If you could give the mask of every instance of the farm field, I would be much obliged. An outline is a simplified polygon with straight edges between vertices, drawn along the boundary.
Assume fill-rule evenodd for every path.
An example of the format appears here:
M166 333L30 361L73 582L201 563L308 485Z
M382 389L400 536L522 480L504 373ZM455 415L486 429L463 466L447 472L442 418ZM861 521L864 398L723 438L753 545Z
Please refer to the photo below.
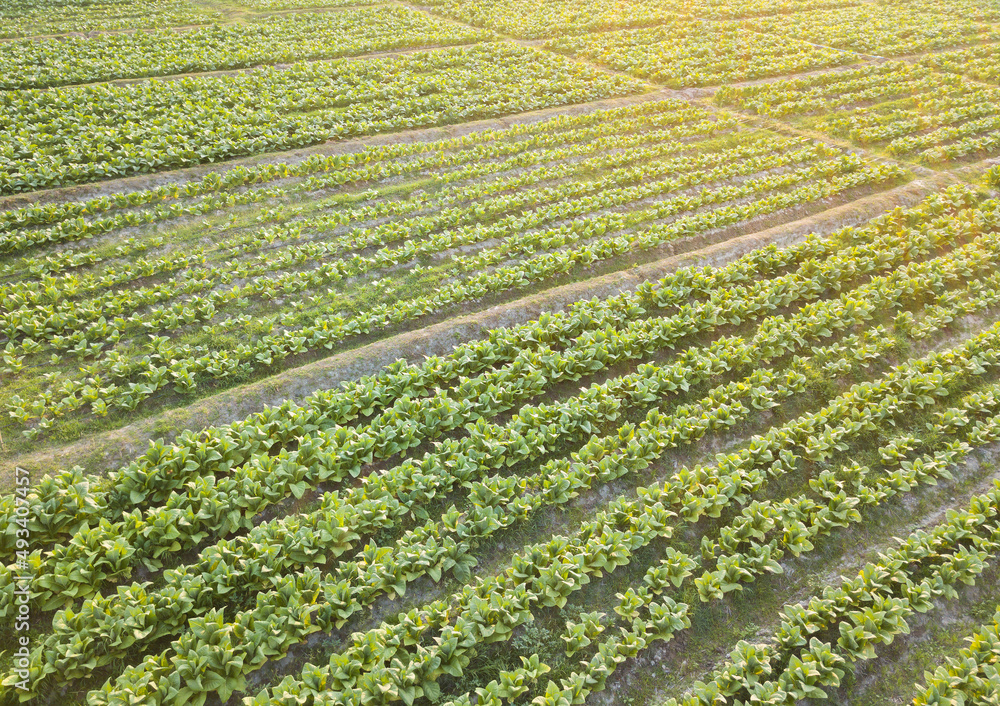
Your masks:
M891 62L875 66L747 87L722 87L715 96L719 104L737 106L765 116L778 116L805 127L868 147L877 152L928 165L940 165L996 152L1000 138L999 89L970 81L951 73L937 73L923 66Z
M137 0L128 3L117 0L77 0L40 4L31 0L4 0L0 5L0 36L9 37L56 35L73 32L146 29L209 23L221 19L221 13L209 11L185 0Z
M988 0L483 0L343 0L0 0L0 704L225 706L626 706L986 704L1000 700L1000 8Z

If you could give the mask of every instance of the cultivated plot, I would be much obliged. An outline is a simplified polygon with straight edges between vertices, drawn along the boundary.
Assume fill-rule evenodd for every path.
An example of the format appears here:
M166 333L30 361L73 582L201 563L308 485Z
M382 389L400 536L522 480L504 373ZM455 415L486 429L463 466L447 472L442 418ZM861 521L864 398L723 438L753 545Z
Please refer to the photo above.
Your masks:
M380 4L380 0L233 0L234 4L261 11L276 11L296 9L327 8L336 8L358 6L364 6Z
M779 251L766 247L720 269L687 269L606 301L587 302L415 365L398 364L377 375L226 427L160 445L105 480L72 472L42 482L32 496L41 509L30 544L33 603L53 619L31 650L31 695L66 686L93 704L202 702L207 696L249 692L246 704L365 703L388 693L391 701L425 698L457 706L491 693L499 703L525 697L551 705L602 690L621 663L688 635L702 614L751 584L811 556L840 531L945 479L999 439L1000 204L954 188L921 205ZM744 643L678 703L710 705L720 694L747 702L754 695L817 696L838 685L847 665L874 656L917 613L936 609L1000 552L1000 489L960 502L960 508L803 604L788 605L765 643ZM13 532L7 532L0 610L14 614ZM262 682L258 671L291 651L297 656L292 673ZM371 605L394 605L417 590L408 608L371 621ZM561 506L578 512L551 534L542 519ZM540 656L538 640L521 638L530 622L533 636L563 645ZM323 640L304 665L302 645L317 632ZM287 495L311 500L306 507L278 506ZM483 686L478 677L492 668L497 677Z
M471 43L489 38L490 33L435 19L407 8L393 7L259 18L246 23L213 26L181 31L164 30L102 35L90 38L64 37L48 40L28 40L0 43L0 89L36 88L114 80L233 69L314 59L330 59L380 51Z
M356 0L0 0L0 485L0 668L0 703L183 706L777 706L822 700L847 706L997 703L1000 684L1000 212L1000 9L995 0L431 0L418 3Z
M305 62L286 68L270 67L247 73L143 82L127 85L101 84L50 90L7 91L0 96L0 155L0 194L165 170L320 143L327 140L461 122L645 91L640 83L599 72L553 55L506 43L488 43L466 48L444 49L385 58Z
M724 87L716 94L716 102L774 117L794 118L796 123L885 152L892 156L934 165L956 160L988 157L1000 153L1000 91L964 80L960 76L934 72L924 66L889 62L845 71L748 87Z
M881 5L864 3L857 6L804 12L778 17L763 17L745 21L745 26L756 31L797 38L824 45L876 56L897 56L1000 39L1000 33L990 26L963 18L948 16L912 7L907 3Z
M906 12L914 11L921 12L929 12L941 15L947 21L955 20L979 22L989 24L994 24L1000 21L1000 6L991 0L877 0L876 4L894 8Z
M571 0L554 0L550 3L539 0L488 0L484 3L470 0L430 0L428 5L432 10L478 26L492 29L505 34L530 39L582 33L591 31L654 24L675 19L686 11L683 6L665 7L656 0L640 0L626 3L619 0L586 0L582 3Z
M6 412L36 433L63 423L108 415L119 424L140 404L179 402L175 396L232 384L316 352L340 349L360 335L380 335L486 296L506 295L666 246L682 248L692 237L722 239L727 229L758 218L786 219L811 203L886 188L905 178L900 167L870 162L809 140L741 129L732 117L670 100L554 120L437 144L369 150L353 156L314 160L288 172L276 166L270 176L309 175L302 181L246 190L247 170L235 171L230 186L194 184L191 191L160 189L134 196L135 209L106 199L49 210L41 208L5 213L2 329L7 338ZM291 199L295 205L263 211L257 223L168 226L177 216L203 213L222 204ZM121 245L122 229L144 221L165 224ZM313 200L322 191L344 192Z
M633 28L674 22L681 18L731 18L778 14L809 9L837 7L849 4L853 0L785 0L778 2L759 0L740 2L733 0L682 0L678 3L661 0L583 0L487 0L483 2L471 0L428 0L425 4L435 12L513 36L528 39L555 37L612 29Z
M795 39L756 33L729 22L686 21L669 23L651 28L601 33L552 40L545 44L547 48L575 57L583 58L608 67L675 88L715 85L781 75L853 63L859 59L855 54L816 46Z
M987 44L960 50L932 54L923 59L922 64L936 70L949 73L960 74L977 81L995 83L1000 82L1000 45L994 44Z
M34 0L1 0L0 5L0 38L11 37L117 30L125 30L206 24L216 21L222 17L219 13L207 11L185 0L62 0L58 2L39 3Z

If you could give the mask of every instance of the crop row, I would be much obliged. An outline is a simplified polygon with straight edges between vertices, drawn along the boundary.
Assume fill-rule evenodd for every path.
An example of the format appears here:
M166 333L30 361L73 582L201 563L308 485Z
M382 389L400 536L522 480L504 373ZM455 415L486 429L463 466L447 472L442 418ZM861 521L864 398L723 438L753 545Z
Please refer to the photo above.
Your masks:
M508 408L514 400L536 394L541 386L580 376L646 354L651 346L663 345L664 332L677 328L677 320L670 318L642 328L631 326L625 342L606 337L593 342L585 335L581 346L570 346L563 354L539 352L536 372L520 364L501 370L501 376L487 375L471 381L460 398L440 396L419 404L398 404L375 420L360 435L337 434L334 439L319 438L300 443L297 453L287 456L268 457L265 463L253 462L237 470L229 480L217 480L189 490L187 508L181 496L173 496L164 509L157 508L145 517L135 513L116 524L103 523L91 531L79 532L69 544L58 547L49 556L31 561L37 573L52 577L36 583L49 589L37 594L49 605L97 590L103 580L115 578L135 561L153 562L169 545L174 552L197 544L207 531L223 536L241 528L240 517L248 521L265 506L293 491L297 495L318 482L354 476L373 458L386 458L480 415L488 417ZM668 378L671 385L690 384L689 375L703 376L722 364L693 358ZM773 347L776 330L771 328L767 348L744 351L735 344L730 354L732 361L747 360L756 355L766 358L784 350L784 346ZM557 414L566 435L576 424L596 423L585 405ZM480 391L495 386L505 391L503 402L484 409ZM610 403L607 390L595 390L583 398L600 408ZM73 577L72 567L83 561L94 569L82 583ZM240 497L257 498L253 503L243 502L234 520L232 501ZM522 430L518 434L521 448L528 454L531 435ZM745 316L731 301L727 316ZM471 416L469 401L479 398L480 410ZM868 313L870 309L851 307L853 317ZM548 419L548 414L530 419L533 427ZM655 368L625 386L639 385ZM365 486L361 497L369 498L378 494ZM485 440L497 432L479 429ZM267 478L269 487L263 490L257 486ZM477 439L466 442L474 448L482 442ZM613 404L610 408L615 416L622 410ZM673 330L671 339L687 329ZM615 354L605 350L617 344ZM474 453L470 450L450 453Z
M160 315L176 320L187 310L227 303L234 292L243 297L264 287L286 291L297 285L286 274L268 282L257 279L262 275L303 264L321 253L330 256L355 250L367 243L387 243L420 230L456 223L456 217L472 223L504 212L504 208L447 209L439 215L410 220L403 229L395 225L370 229L355 229L328 242L299 245L304 232L323 233L356 220L423 210L429 203L440 206L497 193L504 206L539 202L538 196L554 193L552 189L540 189L517 199L502 195L510 188L586 171L591 166L609 167L628 161L630 155L668 155L685 150L679 142L669 141L654 150L626 147L718 129L721 123L699 123L672 130L659 130L633 137L614 139L614 145L624 149L616 155L538 168L511 178L442 190L434 199L419 198L411 202L366 202L322 216L285 222L221 240L198 255L174 255L158 258L138 258L124 264L117 258L144 252L147 246L163 240L160 236L116 248L113 256L103 269L81 275L73 273L60 277L44 276L38 284L25 277L3 289L10 303L22 305L5 316L7 336L19 340L22 353L37 352L41 343L64 349L76 344L73 352L79 354L98 321L108 336L118 337L126 315L149 331ZM235 251L244 257L287 243L286 248L272 256L258 256L238 266L240 277L255 276L245 285L203 298L197 297L172 304L167 312L164 303L228 282L204 262ZM168 274L179 269L183 271L160 284L104 293L75 301L59 301L155 274ZM733 154L767 153L768 139L749 142ZM576 192L583 193L601 188L600 182L583 182ZM588 150L572 150L576 155L601 150L606 145L599 141ZM670 160L679 167L697 164L689 160ZM143 317L134 313L140 308L153 306ZM49 270L56 266L51 257L44 258ZM30 304L48 299L53 305ZM7 350L12 353L13 343L8 341ZM228 326L231 317L217 327ZM718 158L708 154L708 163ZM515 163L523 165L525 160L518 158Z
M963 84L957 77L940 76L924 67L891 61L799 78L790 79L752 86L736 87L721 87L715 98L719 104L738 105L759 114L777 118L833 112L844 112L856 107L897 101L936 90L946 86L956 89Z
M992 5L983 3L976 0L882 0L881 4L903 11L913 10L932 13L947 17L957 16L962 19L987 24L996 24L1000 19L1000 10Z
M467 580L476 560L470 553L470 544L531 515L535 510L548 505L565 503L598 479L605 483L627 472L628 466L605 462L596 467L579 465L598 458L599 444L593 439L582 454L574 455L573 464L549 464L535 476L513 479L498 475L472 482L469 507L463 512L452 509L438 522L430 522L416 531L408 533L393 547L377 549L369 545L363 552L369 559L365 565L354 565L323 580L323 594L338 596L338 609L334 615L338 626L386 592L402 594L407 583L426 574L439 581L443 574L453 573L459 580ZM66 640L74 641L81 635L104 635L116 640L128 623L121 623L122 611L99 598L87 604L81 613L66 613L67 621L57 618L61 634L49 640L39 656L48 664L32 681L41 688L44 676L64 681L83 674L66 671L58 654L65 651ZM662 423L683 433L684 444L694 441L703 433L728 420L735 399L728 395L736 390L723 388L717 391L715 404L684 405ZM126 595L132 600L140 596L153 605L159 605L151 638L175 632L193 615L213 612L204 599L182 611L185 603L166 602L164 592L152 593L147 587L133 584L117 601ZM281 593L282 585L299 579L283 572L272 574L270 589L257 594L257 615ZM788 376L792 389L780 382L774 392L761 385L768 376L757 375L752 388L755 403L767 398L768 391L780 398L801 385L801 377ZM181 596L197 595L198 578L189 574L189 581L181 587ZM542 430L552 438L569 433L567 428L550 428ZM694 412L703 415L698 428L692 428L686 417ZM102 665L122 652L114 649L97 659ZM121 648L137 644L129 640L122 640Z
M236 0L236 4L259 10L278 10L301 9L316 7L341 7L373 4L368 0Z
M624 198L654 195L678 184L679 178L663 179L664 174L687 174L682 183L691 185L717 173L718 165L729 159L743 157L755 171L819 157L814 149L791 142L764 138L732 149L696 157L665 158L684 149L677 142L668 142L653 148L626 149L612 159L598 158L532 176L551 178L598 167L606 169L606 178L497 196L490 202L462 208L445 209L433 215L404 219L373 228L353 228L342 235L321 243L300 243L302 234L326 230L338 221L322 216L259 230L255 239L241 238L236 246L245 253L279 241L291 241L288 246L230 265L232 278L249 282L232 290L236 295L214 294L214 305L225 303L227 299L291 290L286 275L260 279L266 273L286 271L321 259L339 263L346 276L353 276L391 264L401 264L427 253L436 253L459 244L470 245L492 237L509 237L509 214L520 208L536 207L532 216L518 218L516 223L526 229L587 212L598 206L618 205ZM113 309L103 304L109 295L13 311L3 317L2 329L11 341L32 339L36 343L63 347L58 340L64 333L82 329L86 323L100 318L127 314L151 303L143 296L153 288L133 290L135 301L129 304L120 294ZM190 293L192 280L210 275L205 269L186 269L189 264L204 264L204 256L169 256L158 260L138 259L122 274L114 265L96 275L103 286L126 283L135 278L186 268L182 286ZM387 248L403 238L427 234L431 238L398 248ZM641 179L660 180L655 189L626 190ZM616 167L631 158L653 162L644 167ZM371 256L344 258L351 251L379 247ZM170 287L158 287L157 301L170 301ZM804 147L776 158L770 154L790 147ZM140 321L155 321L156 312L146 310ZM199 305L198 298L186 300L185 305ZM469 189L478 197L483 188ZM493 217L499 222L481 226ZM504 191L509 184L502 182L497 185ZM115 325L123 329L130 320ZM227 242L226 250L237 249Z
M216 311L232 301L268 293L289 293L316 283L314 278L302 277L295 272L276 275L269 274L326 254L331 259L350 244L354 248L352 234L329 243L292 246L274 255L260 256L250 263L230 269L229 275L250 280L241 286L217 290L204 298L196 293L218 285L208 267L190 269L162 284L131 290L127 293L110 292L95 298L10 312L4 319L6 335L14 340L20 340L20 348L25 352L39 353L48 350L67 350L75 354L87 352L96 334L102 336L104 341L116 342L131 327L135 331L157 332L213 317ZM149 260L141 259L121 272L112 266L108 276L119 282L128 282L134 275L147 276L157 270ZM239 248L244 255L279 239L280 229L272 228L265 233L265 239L249 238L226 243L226 249ZM204 256L172 256L160 261L166 272L195 264L204 265ZM381 263L377 257L359 261L362 265L377 266ZM691 160L668 160L667 165L690 166ZM404 250L404 255L411 259L422 252L419 246L411 251ZM181 302L162 304L184 294L193 295ZM453 213L443 218L433 217L432 222L453 221ZM489 216L490 210L477 209L476 217ZM291 229L293 234L301 233L301 221ZM409 234L413 234L420 225L411 221ZM8 342L7 351L13 351L13 342ZM736 154L746 155L748 150L737 150ZM144 307L143 314L130 313ZM721 156L731 156L734 151L726 151ZM430 244L440 247L440 240Z
M493 29L502 33L530 39L655 24L673 19L684 12L680 7L667 8L655 2L644 0L624 6L611 0L588 0L583 4L569 0L555 0L544 4L527 0L490 0L486 2L475 2L471 0L431 0L428 4L437 12L477 26Z
M562 607L571 593L588 581L588 575L598 577L628 563L634 550L657 538L673 535L671 506L680 509L669 484L642 489L638 500L620 499L572 538L557 537L546 544L525 548L500 576L482 581L496 593L486 607L466 590L408 614L399 624L384 625L366 634L355 633L347 650L331 658L329 670L308 668L305 682L290 677L274 688L271 697L302 698L313 691L331 690L327 697L360 702L366 692L388 682L402 688L422 689L435 681L435 670L424 671L422 656L404 647L417 641L393 634L398 630L429 629L457 636L461 642L443 653L453 660L464 652L474 656L473 641L465 642L461 633L471 630L478 643L508 639L513 628L530 617L531 605ZM260 636L269 632L258 626L265 614L270 627L302 627L286 630L287 642L296 642L335 619L337 614L307 600L276 612L259 599L256 609L225 622L217 612L192 622L192 637L174 642L175 655L149 656L143 665L129 669L113 684L106 684L99 702L106 703L106 699L143 697L169 703L184 697L197 699L203 690L184 676L202 671L215 684L226 683L218 690L224 699L232 688L242 687L240 664L253 668L261 663ZM719 505L743 501L721 495L686 509L685 519L718 512ZM836 494L817 515L827 529L849 519L838 506ZM744 481L722 493L754 492L740 487L760 488L766 481L766 475L749 473ZM628 441L640 455L640 468L657 455L655 447L642 453L646 440L637 435ZM331 590L322 585L307 593L331 596ZM734 462L745 467L761 463L744 459ZM527 605L516 594L527 586ZM406 699L406 694L392 694L390 700ZM453 628L449 624L449 613L457 614ZM300 582L313 580L308 575L296 577ZM280 656L285 645L274 645ZM211 652L205 652L204 645L213 645ZM199 654L196 667L191 658ZM716 597L707 593L704 601ZM670 560L676 567L676 554Z
M166 549L166 544L156 545L154 537L161 536L176 551L199 541L205 528L204 521L210 517L225 518L222 524L208 527L222 535L238 527L232 525L232 505L223 505L204 517L198 515L183 522L183 513L177 512L182 506L172 498L167 512L152 512L136 525L128 517L123 525L101 525L92 532L79 532L65 549L56 549L50 558L31 560L36 572L52 577L37 582L38 586L50 586L48 591L36 594L57 602L73 595L81 595L82 590L94 590L100 586L100 575L96 568L108 565L109 558L93 551L115 538L114 554L120 562L126 559L148 561ZM735 341L726 342L729 349L720 361L713 353L707 358L687 357L668 375L654 367L649 367L633 380L628 378L615 384L628 390L637 385L643 394L631 395L633 404L663 393L654 386L664 383L675 389L678 385L688 386L720 369L727 369L749 359L766 360L776 355L782 355L799 344L786 337L802 328L799 338L810 333L848 328L870 317L872 311L890 306L893 298L903 294L918 301L925 293L915 281L907 281L894 288L877 278L875 283L864 288L866 292L877 291L881 298L864 305L859 298L835 304L845 308L840 314L808 307L802 315L780 325L770 321L766 334L745 350ZM232 489L225 491L221 482L215 485L216 502L230 500L251 491L244 486L256 476L270 478L270 486L266 491L253 490L261 497L251 508L241 509L240 513L246 512L248 519L270 500L279 499L289 492L301 495L303 489L319 480L327 480L356 474L367 457L384 458L400 449L398 442L386 448L385 441L377 437L374 446L363 436L337 438L339 446L322 439L302 443L297 453L290 457L280 457L262 466L252 464L236 472ZM551 418L560 418L560 432L550 428L545 432L550 436L565 436L577 425L587 426L600 422L590 414L611 415L612 419L623 412L626 401L616 403L607 386L600 386L583 395L584 406L557 406L555 411L546 409L526 414L524 408L515 421L515 428L523 416L534 427ZM545 361L547 370L533 381L558 382L567 370L578 376L581 370L594 371L594 364L584 368L584 359L574 355L569 366L556 355ZM71 567L81 561L79 550L86 553L86 565L96 567L82 586L74 578L64 579L64 575L72 576L74 572ZM466 417L453 402L447 417L437 422L435 434L447 430ZM416 409L401 409L381 423L390 429L394 426L398 429L391 435L381 434L388 438L400 436L399 422L403 414L412 417L421 413ZM521 429L514 438L520 438L518 459L530 452L532 434ZM531 390L537 390L537 384L533 384L526 390L519 390L513 382L498 380L489 384L502 385L517 397L529 395ZM285 479L283 489L281 479L293 458L304 474ZM610 359L600 356L602 366L621 363L630 350L626 348ZM484 439L504 438L505 434L486 426L478 430ZM932 269L927 282L932 284L948 276L949 270ZM647 350L650 344L635 342L631 355ZM428 434L427 426L417 429L418 437L409 443L415 443ZM204 509L207 499L202 489L188 495L200 495L199 501ZM496 409L480 411L485 416L491 416L509 405L503 404ZM326 468L311 468L311 458L317 458ZM522 366L512 370L515 376L525 376L527 372ZM989 260L979 260L978 268L989 268ZM468 442L474 449L484 442L478 439ZM959 271L970 265L970 261L960 260ZM499 454L496 448L490 448L489 453L495 457ZM783 331L786 340L780 344L779 331ZM374 494L373 489L364 489L366 497ZM155 536L146 528L158 527ZM984 303L988 306L994 302L992 297ZM368 455L359 460L359 451ZM597 405L595 410L589 411L595 400ZM455 453L475 453L471 449ZM974 251L963 253L965 257L973 255ZM956 268L955 262L945 267ZM296 483L303 487L294 489ZM113 573L106 578L116 578Z

